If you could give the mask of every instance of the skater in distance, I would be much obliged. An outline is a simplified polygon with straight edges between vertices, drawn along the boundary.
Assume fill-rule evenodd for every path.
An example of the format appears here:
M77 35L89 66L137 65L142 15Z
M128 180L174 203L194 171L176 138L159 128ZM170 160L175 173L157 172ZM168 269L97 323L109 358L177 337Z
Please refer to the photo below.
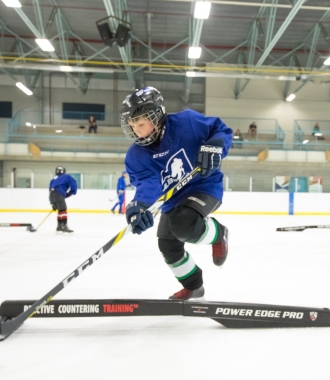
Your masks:
M69 229L67 222L67 208L65 199L77 193L77 184L74 178L66 173L66 169L62 166L58 166L55 170L55 177L51 181L49 187L50 194L49 195L49 200L52 206L53 210L58 210L57 222L58 222L56 232L64 232L71 233L74 231Z
M185 243L211 246L204 251L212 253L214 265L221 266L225 262L228 252L228 229L209 215L221 205L223 193L223 175L220 170L221 161L227 154L232 142L232 131L217 117L207 117L192 110L187 110L171 115L166 114L163 96L158 90L152 87L146 87L134 91L126 97L121 108L121 126L126 136L134 141L126 154L125 163L131 184L137 188L134 198L127 206L126 215L127 223L131 224L133 233L140 234L154 225L153 215L147 209L161 196L197 166L201 166L201 172L163 205L157 233L158 245L166 263L183 288L169 298L183 300L204 297L204 292L202 272L186 249Z
M110 212L114 213L118 205L119 207L119 214L122 214L123 207L125 200L125 193L126 187L130 186L126 184L125 179L127 176L127 172L125 171L123 171L121 177L120 176L117 182L117 192L118 200L112 208Z

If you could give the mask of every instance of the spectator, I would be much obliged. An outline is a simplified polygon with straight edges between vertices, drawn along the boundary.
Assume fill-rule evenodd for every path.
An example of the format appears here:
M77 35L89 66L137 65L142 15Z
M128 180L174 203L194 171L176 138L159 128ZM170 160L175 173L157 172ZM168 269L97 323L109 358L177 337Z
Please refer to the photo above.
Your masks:
M94 133L97 133L97 126L95 117L92 114L89 118L89 133L91 133L93 129Z
M320 131L319 123L317 122L316 122L313 129L312 135L318 140L324 140L324 137L323 137L321 132Z
M251 137L256 137L257 131L257 126L255 122L251 123L253 124L250 124L248 132L248 135Z
M233 148L242 148L242 144L243 140L244 140L241 132L240 133L240 129L237 129L233 137L234 141L233 146ZM236 141L236 145L235 143Z

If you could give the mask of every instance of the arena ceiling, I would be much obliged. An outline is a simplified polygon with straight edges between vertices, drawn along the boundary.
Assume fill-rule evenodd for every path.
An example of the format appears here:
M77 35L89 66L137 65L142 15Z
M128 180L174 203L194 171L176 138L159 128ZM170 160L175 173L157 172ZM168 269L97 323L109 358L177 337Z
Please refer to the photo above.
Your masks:
M211 10L209 19L197 19L193 18L195 2L184 0L21 0L22 8L8 8L0 0L0 71L15 80L15 75L24 74L27 86L34 88L41 72L67 70L66 75L86 92L91 75L118 76L127 79L133 88L143 81L145 76L157 76L158 80L172 76L184 81L184 96L188 99L192 82L195 78L191 76L187 77L187 72L194 72L197 77L216 75L244 79L246 83L255 78L270 76L279 77L285 74L301 78L303 85L317 74L328 75L330 66L324 65L324 60L330 56L330 0L287 0L211 1ZM115 32L119 23L130 27L130 38L126 46L106 46L101 39L96 22L107 17L111 31ZM48 38L55 48L55 52L43 52L35 42L35 38ZM200 59L188 58L188 46L198 46L203 49Z

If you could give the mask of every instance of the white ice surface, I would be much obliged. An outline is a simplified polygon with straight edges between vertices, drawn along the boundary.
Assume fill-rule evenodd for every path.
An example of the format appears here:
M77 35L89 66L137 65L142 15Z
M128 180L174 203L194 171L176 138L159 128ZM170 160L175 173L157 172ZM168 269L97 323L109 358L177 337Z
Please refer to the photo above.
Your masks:
M329 378L329 354L330 328L274 329L230 330L210 319L182 317L117 317L113 318L96 318L30 319L11 336L0 344L0 380L133 379L173 380L212 379L308 379ZM187 245L187 249L203 271L207 300L321 307L330 307L330 230L307 230L303 232L275 232L276 227L319 224L330 224L330 217L303 217L216 215L217 219L229 227L229 256L221 271L212 264L210 247ZM56 217L54 213L35 233L26 232L25 228L0 228L0 301L20 299L39 299L55 286L121 230L126 224L123 215L101 214L69 214L69 226L76 231L71 235L55 235ZM144 299L164 299L181 288L165 264L157 248L156 227L139 236L129 235L58 294L55 299L111 299L115 298ZM32 223L35 228L46 215L39 213L0 213L0 222Z

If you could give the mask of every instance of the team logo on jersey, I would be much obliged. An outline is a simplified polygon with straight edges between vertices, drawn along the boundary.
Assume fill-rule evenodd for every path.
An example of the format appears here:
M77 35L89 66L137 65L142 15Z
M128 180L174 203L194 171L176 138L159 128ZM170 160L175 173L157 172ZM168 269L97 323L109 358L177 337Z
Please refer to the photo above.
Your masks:
M317 319L318 313L319 312L310 312L310 318L313 322Z
M166 169L161 172L162 183L163 187L163 191L165 191L173 184L180 181L186 174L193 170L193 167L190 162L188 158L184 149L181 149L171 157L168 161L166 165Z

